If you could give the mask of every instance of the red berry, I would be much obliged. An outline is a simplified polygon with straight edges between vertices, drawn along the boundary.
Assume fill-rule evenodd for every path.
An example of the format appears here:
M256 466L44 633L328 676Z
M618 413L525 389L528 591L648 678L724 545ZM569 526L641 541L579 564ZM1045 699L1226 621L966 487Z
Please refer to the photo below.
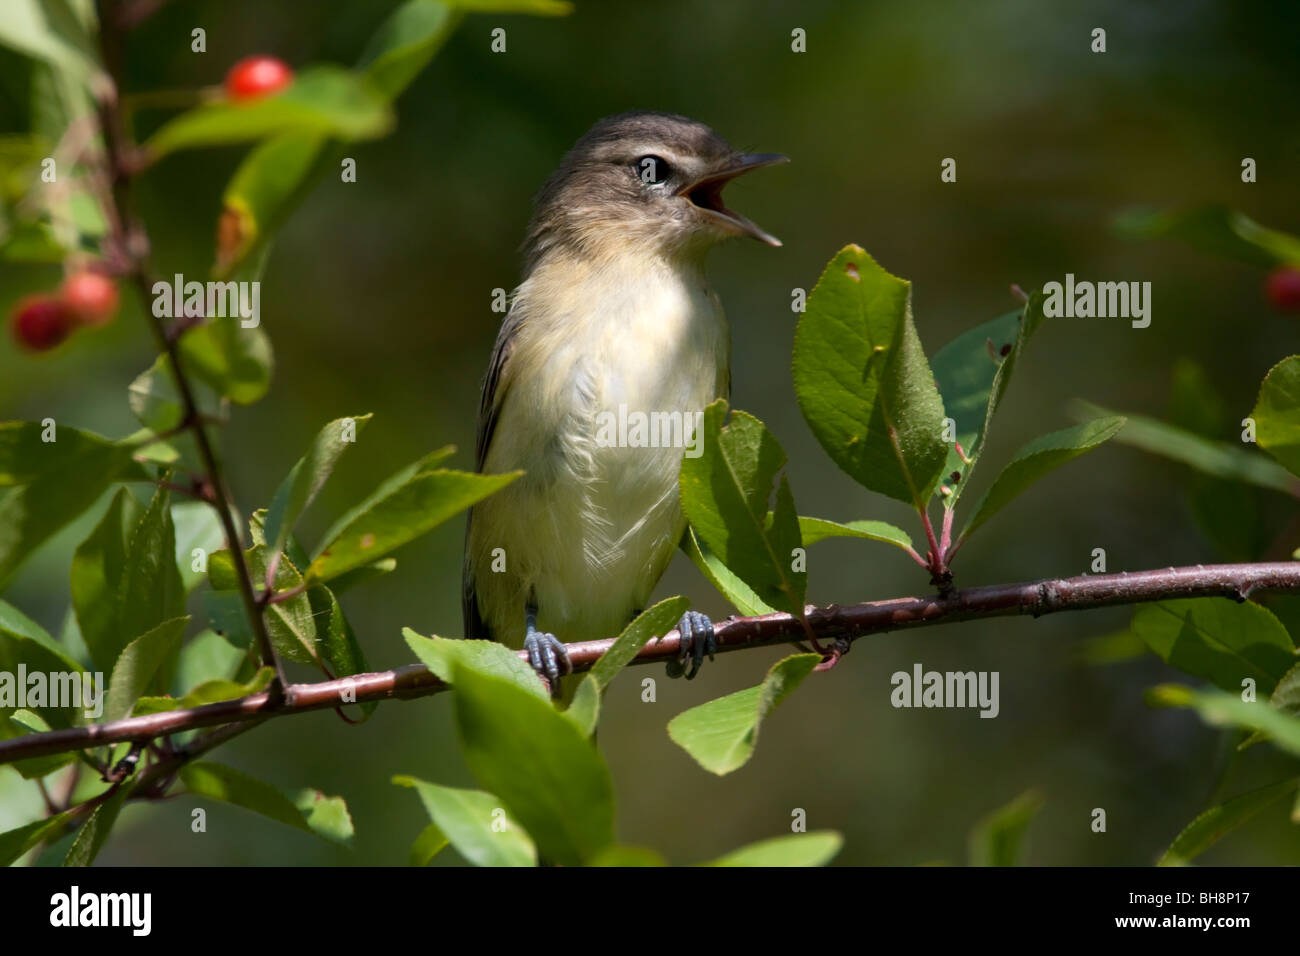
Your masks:
M67 277L61 289L61 297L74 319L83 324L97 326L106 324L115 316L119 303L118 289L111 279L97 272L83 271Z
M293 72L287 64L275 57L256 55L239 61L231 67L226 76L224 84L227 93L232 100L245 100L273 93L289 85L293 79Z
M1266 291L1268 299L1274 308L1281 312L1293 312L1300 311L1300 269L1292 266L1281 266L1270 272L1266 282Z
M53 348L65 339L71 331L74 320L69 310L61 300L48 295L33 295L20 301L12 314L11 326L14 337L19 344L33 351L45 351Z

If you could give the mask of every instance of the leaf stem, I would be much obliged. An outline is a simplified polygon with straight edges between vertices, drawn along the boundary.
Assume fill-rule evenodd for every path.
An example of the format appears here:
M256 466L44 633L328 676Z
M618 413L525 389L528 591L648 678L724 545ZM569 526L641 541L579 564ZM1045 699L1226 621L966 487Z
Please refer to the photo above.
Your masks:
M950 548L955 509L953 508L945 507L940 542L940 551L945 565L949 564L951 559Z

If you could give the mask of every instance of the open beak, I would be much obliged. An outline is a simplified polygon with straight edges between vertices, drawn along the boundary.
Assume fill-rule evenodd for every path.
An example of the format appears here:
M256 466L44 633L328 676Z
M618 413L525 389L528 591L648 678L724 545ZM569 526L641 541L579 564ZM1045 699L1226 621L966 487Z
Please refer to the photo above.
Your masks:
M742 234L747 235L772 246L782 246L781 241L744 216L726 207L721 196L723 187L733 179L749 171L771 165L788 162L788 157L777 154L737 154L723 167L679 189L677 194L684 196L696 206L712 216L723 221Z

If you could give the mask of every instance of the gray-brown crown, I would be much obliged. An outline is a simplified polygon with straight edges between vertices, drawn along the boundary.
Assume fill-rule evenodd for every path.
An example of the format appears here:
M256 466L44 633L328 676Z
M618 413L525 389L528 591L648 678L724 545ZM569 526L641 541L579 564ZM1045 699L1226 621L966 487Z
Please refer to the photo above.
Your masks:
M631 243L647 243L666 249L703 248L730 234L727 222L706 214L688 187L739 162L740 154L707 125L680 115L637 110L601 119L573 145L537 196L525 244L528 270L547 252L558 247L578 255L609 255ZM721 179L709 198L721 210Z

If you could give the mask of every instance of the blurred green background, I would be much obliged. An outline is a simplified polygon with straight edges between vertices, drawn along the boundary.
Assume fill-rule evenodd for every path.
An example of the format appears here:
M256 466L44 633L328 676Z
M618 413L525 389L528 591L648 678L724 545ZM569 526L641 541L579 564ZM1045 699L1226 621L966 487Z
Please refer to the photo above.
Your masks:
M398 103L399 126L390 137L348 148L358 165L357 183L321 182L275 244L262 289L262 320L276 347L275 383L264 402L236 412L222 443L235 496L245 511L262 505L326 419L373 411L360 454L347 455L299 530L309 546L332 519L399 466L448 441L463 449L452 464L471 467L478 385L500 318L489 309L493 288L514 286L530 199L568 147L598 117L636 107L681 112L709 123L739 147L787 153L794 161L733 186L728 201L784 240L781 250L735 241L713 254L710 272L733 325L733 404L760 416L783 442L800 511L838 519L885 518L916 532L914 515L859 488L825 457L800 416L791 386L792 288L811 289L826 259L851 240L914 284L915 321L930 355L961 330L1013 308L1009 283L1029 289L1062 277L1153 282L1153 324L1143 331L1115 319L1056 319L1040 332L1008 395L976 483L983 488L1009 453L1035 435L1070 424L1068 401L1079 396L1113 408L1164 415L1176 358L1195 360L1223 397L1229 439L1271 364L1297 349L1297 321L1268 311L1258 269L1206 257L1173 243L1132 243L1113 236L1109 219L1123 208L1225 202L1278 229L1300 230L1298 5L1242 0L1170 4L1002 2L580 2L568 19L473 15ZM689 863L788 829L795 808L806 810L809 828L843 831L842 864L963 863L969 826L1031 786L1047 799L1031 830L1030 862L1046 864L1149 864L1212 796L1222 741L1193 714L1149 709L1142 690L1178 675L1153 658L1100 666L1079 661L1081 641L1123 628L1129 612L1117 610L950 625L862 640L842 666L791 697L764 727L755 760L726 779L709 776L668 740L664 724L686 707L758 682L781 649L726 656L690 684L666 680L660 668L632 670L611 688L599 739L617 784L620 837ZM100 860L109 864L399 864L426 819L414 793L388 783L394 773L471 786L456 749L449 697L383 704L370 722L353 728L327 712L274 721L214 754L289 791L310 785L346 797L357 827L354 849L339 848L226 805L209 806L207 833L191 833L188 800L128 808ZM1110 571L1222 559L1192 519L1184 470L1113 443L1042 482L962 551L956 569L959 586L1079 573L1105 547ZM173 0L130 38L129 90L213 85L239 57L271 52L297 67L322 61L350 64L395 2ZM154 356L135 301L111 328L35 358L0 344L0 417L56 420L118 436L134 430L124 387ZM461 520L399 552L398 571L342 598L373 668L409 662L399 628L459 635ZM206 272L222 192L243 148L178 153L144 176L137 190L160 274ZM846 602L924 593L926 576L892 549L867 542L827 541L810 551L810 600ZM986 721L973 711L892 709L890 675L917 662L936 670L999 670L1002 714ZM103 512L98 506L33 558L3 596L57 633L68 603L70 552ZM1202 857L1209 863L1292 863L1300 858L1300 833L1276 806ZM718 617L730 610L680 555L659 587ZM27 123L14 55L0 56L0 129L19 130ZM57 269L1 267L0 306L58 281ZM1277 779L1281 758L1263 746L1246 753L1230 790ZM38 799L2 771L0 824L14 826ZM640 678L657 678L658 703L640 703ZM1285 502L1263 499L1265 524L1286 516ZM505 27L508 53L489 52L489 30ZM1258 183L1239 181L1244 156L1258 160ZM958 182L940 183L942 158L957 159ZM207 29L207 53L189 52L193 27ZM1090 31L1107 29L1108 52L1090 53ZM790 52L793 28L807 30L807 53ZM1108 833L1089 829L1096 807L1108 811ZM144 115L141 134L164 117Z

